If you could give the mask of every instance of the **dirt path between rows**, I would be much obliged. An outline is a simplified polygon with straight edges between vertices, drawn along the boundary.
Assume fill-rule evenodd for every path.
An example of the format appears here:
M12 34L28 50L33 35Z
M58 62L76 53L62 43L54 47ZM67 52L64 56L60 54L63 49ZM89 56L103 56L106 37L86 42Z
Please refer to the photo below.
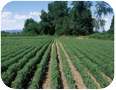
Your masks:
M101 86L94 77L87 69L84 65L83 65L88 73L94 81L98 86L98 88L103 88ZM107 78L110 83L112 82L112 79L103 72L102 71L103 76ZM75 57L79 62L79 60L75 55Z
M87 72L97 85L99 90L101 88L103 88L101 86L93 75L89 72L87 68L84 69L87 71Z
M83 66L87 72L97 85L99 90L101 88L103 88L101 86L96 79L89 71L84 65ZM76 60L78 60L79 62L79 60L75 55Z
M59 48L57 42L56 43L57 51L59 63L59 67L61 75L62 85L63 83L63 89L69 89L69 88L66 82L66 79L63 72L62 66L61 59L59 51Z
M50 56L50 60L48 64L48 70L45 77L46 77L45 82L43 84L42 88L45 89L50 89L50 73L52 60L53 48L53 44L52 44Z
M112 82L112 79L103 72L102 71L103 76L107 78L110 83Z
M71 61L64 48L60 42L59 43L63 51L68 62L69 66L71 70L71 72L73 75L75 82L76 86L77 84L78 89L87 89L87 87L85 85L79 72L76 70Z

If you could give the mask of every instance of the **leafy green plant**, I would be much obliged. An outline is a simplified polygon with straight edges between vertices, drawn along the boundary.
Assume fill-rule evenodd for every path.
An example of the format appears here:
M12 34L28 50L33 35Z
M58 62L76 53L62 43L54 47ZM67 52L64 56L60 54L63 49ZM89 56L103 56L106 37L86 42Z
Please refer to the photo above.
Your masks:
M59 80L61 78L60 75L59 71L58 60L56 46L54 42L53 48L52 61L51 65L50 78L50 85L52 89L56 89L61 88Z
M61 58L62 65L64 74L65 78L66 76L66 81L68 85L69 88L72 89L76 89L75 82L73 78L72 74L70 70L70 68L67 61L63 51L60 45L58 44L60 54Z
M46 50L48 46L49 43L47 44L43 47L42 48L39 52L37 52L36 56L30 60L29 60L28 64L27 62L26 65L23 67L24 68L19 71L18 72L16 77L14 81L12 82L11 87L14 88L23 88L23 86L26 80L28 80L27 76L28 78L29 76L33 71L34 70L34 66L35 68L36 66L40 61L42 57L42 56Z
M50 55L50 50L51 52L50 48L51 50L51 44L50 44L46 51L45 52L45 53L42 58L41 62L37 65L37 69L35 73L34 78L31 82L31 85L30 83L29 88L34 89L38 89L41 87L39 86L42 80L43 73L45 72L45 69L48 63Z

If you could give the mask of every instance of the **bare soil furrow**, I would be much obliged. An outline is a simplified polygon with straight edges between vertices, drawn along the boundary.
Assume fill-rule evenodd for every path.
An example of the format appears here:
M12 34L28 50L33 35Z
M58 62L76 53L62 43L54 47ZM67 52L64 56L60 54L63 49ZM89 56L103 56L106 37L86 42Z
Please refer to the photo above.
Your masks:
M101 88L103 88L101 86L93 75L89 72L87 68L84 69L87 71L87 72L91 77L97 85L99 90Z
M46 78L43 84L42 88L45 89L50 89L50 72L52 60L53 48L53 43L52 46L50 56L50 60L47 67L48 67L48 71L46 73L46 77L45 75Z
M59 63L59 69L61 74L61 78L63 86L63 89L69 89L69 88L66 82L66 77L65 79L62 67L61 59L59 51L59 48L57 42L56 43L57 51Z
M60 42L59 43L65 55L65 57L66 57L71 70L71 72L73 75L75 82L76 86L77 84L78 89L87 89L87 87L85 85L79 72L76 70L71 61L64 48Z
M98 87L99 88L103 88L101 86L93 75L89 72L87 68L83 65L83 66L87 72L91 77L97 85ZM79 62L79 60L75 55L76 60L78 60Z
M107 78L110 83L112 82L112 79L103 72L102 71L103 76Z

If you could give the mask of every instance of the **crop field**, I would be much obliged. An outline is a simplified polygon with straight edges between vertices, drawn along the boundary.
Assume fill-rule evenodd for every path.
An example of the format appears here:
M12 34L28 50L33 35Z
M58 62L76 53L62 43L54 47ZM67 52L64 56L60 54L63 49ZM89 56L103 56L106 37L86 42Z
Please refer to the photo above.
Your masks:
M70 38L65 38L61 37L57 38L56 37L40 38L34 37L36 38L27 37L19 38L8 37L10 38L2 38L1 41L1 77L3 81L3 83L9 87L19 89L93 89L104 88L110 85L114 77L114 42L112 41L98 40L93 40Z

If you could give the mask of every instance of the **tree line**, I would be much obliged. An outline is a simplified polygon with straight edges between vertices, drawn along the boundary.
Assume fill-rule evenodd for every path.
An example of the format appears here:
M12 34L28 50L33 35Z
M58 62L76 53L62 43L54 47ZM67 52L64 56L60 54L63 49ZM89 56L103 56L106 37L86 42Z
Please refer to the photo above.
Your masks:
M112 14L113 12L112 8L106 3L102 1L97 1L95 7L96 5L96 10L94 14L94 17L92 17L92 10L91 12L92 2L90 1L74 1L71 3L72 7L73 8L71 8L67 6L68 2L66 1L55 1L53 2L48 4L48 12L45 12L43 9L40 16L41 20L40 22L36 22L35 20L31 18L26 20L24 25L23 32L24 33L30 34L53 35L64 35L62 34L69 35L87 35L91 34L100 29L103 29L101 30L105 31L104 28L105 24L105 20L101 19L102 15ZM111 28L108 32L110 33L114 33L114 18L112 21Z

